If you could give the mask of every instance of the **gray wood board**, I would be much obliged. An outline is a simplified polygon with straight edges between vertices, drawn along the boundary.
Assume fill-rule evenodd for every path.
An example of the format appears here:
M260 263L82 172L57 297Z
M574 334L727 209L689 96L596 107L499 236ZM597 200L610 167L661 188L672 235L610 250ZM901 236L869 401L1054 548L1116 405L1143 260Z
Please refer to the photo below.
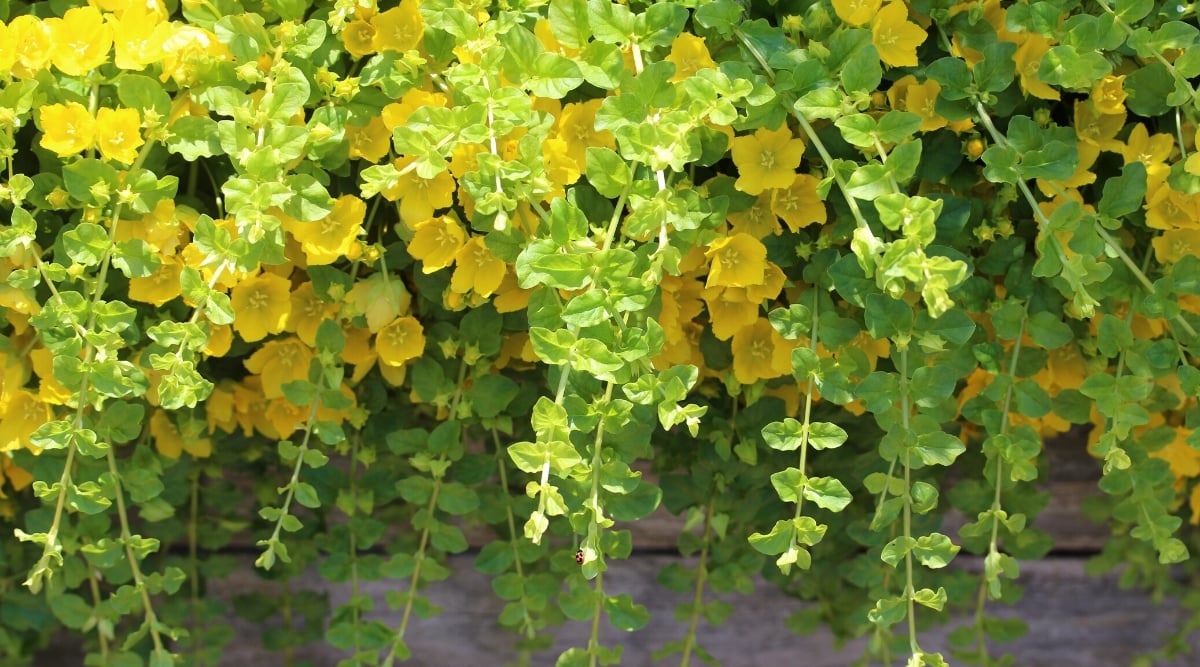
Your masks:
M1083 558L1056 558L1021 564L1025 597L1014 607L992 607L997 616L1019 615L1030 625L1030 632L1018 641L997 647L1014 655L1016 665L1026 667L1118 667L1129 664L1136 655L1159 647L1159 636L1175 627L1186 613L1168 603L1159 607L1137 591L1119 590L1114 577L1085 576ZM407 638L415 656L405 664L414 667L480 666L498 667L514 659L513 637L495 623L503 603L492 594L490 578L472 570L470 555L452 557L453 576L429 587L426 592L443 611L437 617L411 620ZM803 637L787 631L782 620L804 604L761 581L751 596L729 599L736 608L722 626L699 626L700 643L728 667L762 667L797 664L813 667L843 667L862 655L863 640L852 641L839 650L830 633L823 631ZM687 597L663 589L654 580L659 569L679 558L659 555L635 555L632 560L613 562L605 580L607 593L627 593L650 609L651 624L634 633L616 631L602 622L604 644L624 646L623 664L636 667L655 664L650 655L668 641L682 637L686 626L674 620L674 608ZM283 665L283 658L260 648L260 627L234 620L237 638L226 650L223 665L230 667ZM229 579L210 583L209 594L224 598L252 591L272 592L274 585L256 576L249 560ZM533 665L552 666L558 652L570 646L586 646L589 628L586 623L568 623L558 629L556 649L534 655ZM346 655L328 645L315 644L297 648L297 655L313 667L332 667ZM378 617L394 628L399 622L399 612L388 612L382 598L386 591L404 583L370 583L365 590L377 600ZM36 667L63 667L82 664L78 653L60 645L58 652L42 656ZM314 571L310 580L314 588L328 592L333 606L347 601L349 589L320 582ZM925 650L944 650L948 626L921 633ZM962 557L957 565L978 570L979 559ZM677 657L656 664L678 665ZM1175 667L1197 663L1177 661Z

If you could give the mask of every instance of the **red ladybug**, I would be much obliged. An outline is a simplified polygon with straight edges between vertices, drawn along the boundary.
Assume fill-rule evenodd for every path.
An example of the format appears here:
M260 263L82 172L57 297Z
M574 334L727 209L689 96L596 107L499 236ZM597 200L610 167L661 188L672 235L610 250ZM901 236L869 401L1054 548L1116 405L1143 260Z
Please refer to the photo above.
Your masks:
M584 558L584 553L582 550L578 550L575 555L575 559L578 564L582 565L584 562L585 556Z

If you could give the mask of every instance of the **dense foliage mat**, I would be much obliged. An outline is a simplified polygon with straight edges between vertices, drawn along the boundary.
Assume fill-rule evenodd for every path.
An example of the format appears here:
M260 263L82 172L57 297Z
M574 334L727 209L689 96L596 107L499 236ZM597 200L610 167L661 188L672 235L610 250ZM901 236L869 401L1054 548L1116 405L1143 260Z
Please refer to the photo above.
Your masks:
M605 588L605 573L636 549L629 527L659 509L682 516L681 561L661 572L661 585L689 595L659 657L711 661L697 630L730 614L727 592L748 592L759 574L812 605L782 622L802 633L825 623L840 637L871 636L863 664L1006 664L996 642L1022 634L1022 622L990 613L1018 595L1019 564L1053 548L1034 520L1046 503L1044 439L1085 424L1105 495L1086 509L1114 533L1093 566L1160 594L1196 568L1188 557L1200 516L1200 339L1200 153L1196 152L1200 39L1193 6L1150 0L1046 0L952 4L938 0L665 1L239 0L0 1L0 360L0 519L15 538L0 542L0 661L20 665L64 627L84 638L88 665L217 665L235 613L263 624L265 644L300 665L304 643L321 640L345 651L345 666L403 662L450 555L476 548L475 568L491 577L521 661L544 664L556 624L590 623L591 640L558 656L557 666L617 664L622 647L601 645L601 624L637 631L649 618L636 600ZM237 546L250 549L281 594L208 598L207 585L238 567ZM951 635L955 657L922 650L919 628L949 616L952 607L973 619ZM291 580L313 569L354 594L339 608ZM363 583L393 580L386 602L401 612L398 626L383 624ZM982 574L948 566L961 551L982 556ZM940 530L949 509L969 518L953 535ZM1162 652L1187 649L1181 633Z

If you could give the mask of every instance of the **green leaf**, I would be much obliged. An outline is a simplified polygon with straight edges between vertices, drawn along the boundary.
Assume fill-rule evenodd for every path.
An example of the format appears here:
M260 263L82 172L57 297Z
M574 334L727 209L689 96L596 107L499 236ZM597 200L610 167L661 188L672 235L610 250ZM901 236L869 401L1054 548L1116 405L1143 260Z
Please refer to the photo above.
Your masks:
M1145 165L1140 161L1135 160L1124 166L1121 175L1107 179L1103 187L1103 193L1098 205L1098 211L1102 215L1114 218L1121 218L1141 209L1146 192L1147 182Z
M780 451L793 451L799 448L803 441L803 428L801 423L791 418L787 418L781 421L773 422L762 428L761 432L765 442L771 448Z
M951 465L956 458L965 451L965 446L959 438L941 431L918 435L913 451L925 465L939 465L946 466Z
M588 16L588 8L586 0L551 0L548 15L550 25L552 32L559 43L568 48L578 50L586 46L591 39L591 33Z
M942 610L948 598L946 591L943 587L939 587L936 593L930 589L923 589L916 591L913 597L914 601L921 605L937 611ZM938 663L929 663L931 666ZM946 663L942 662L940 664L944 665ZM940 659L940 655L936 657Z
M590 184L603 196L611 198L619 197L632 183L631 173L628 165L625 160L612 150L602 147L591 146L586 149L586 175Z
M1017 47L1015 43L1007 41L998 41L990 44L983 49L984 59L975 65L972 71L978 89L987 92L999 92L1010 86L1015 77L1015 63L1013 56Z
M1047 311L1042 311L1030 316L1027 322L1027 331L1036 344L1047 349L1056 349L1074 340L1075 336L1073 330L1057 316Z
M97 224L84 222L63 234L63 241L67 254L76 262L85 266L95 266L99 264L111 245L108 233L104 228Z
M953 544L949 537L940 533L933 534L921 537L917 539L912 551L917 560L923 565L932 569L939 569L948 565L961 548Z
M904 535L895 537L884 547L881 553L881 560L895 568L915 546L917 542L914 538Z
M318 508L322 505L315 489L312 485L305 482L297 482L294 488L294 496L297 502L305 507L312 508Z
M1078 163L1078 154L1075 148L1059 141L1050 141L1041 149L1028 152L1024 155L1021 161L1021 173L1024 178L1038 178L1050 180L1065 180L1069 178L1075 173Z
M840 512L853 501L853 497L840 480L832 477L812 477L807 480L804 490L804 497L812 501L820 507L836 512Z
M864 315L868 332L877 340L910 334L913 326L914 318L913 307L906 302L880 294L869 294L866 298L866 309Z
M579 67L574 61L558 54L546 52L538 55L535 59L528 77L524 83L533 95L544 98L553 99L560 99L582 84L584 80Z
M1067 45L1059 45L1050 48L1043 56L1037 73L1038 79L1052 86L1058 86L1069 90L1086 91L1091 89L1094 82L1111 72L1112 66L1102 54L1094 51L1078 52L1074 47Z
M635 631L644 627L650 621L650 615L645 606L635 604L630 596L626 594L622 594L615 596L607 596L604 601L604 608L613 627L626 631Z

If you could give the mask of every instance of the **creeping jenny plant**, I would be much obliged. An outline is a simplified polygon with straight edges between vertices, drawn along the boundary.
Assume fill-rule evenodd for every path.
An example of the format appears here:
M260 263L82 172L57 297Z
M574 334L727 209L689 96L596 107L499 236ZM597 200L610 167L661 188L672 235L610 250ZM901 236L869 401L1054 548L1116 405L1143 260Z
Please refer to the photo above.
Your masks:
M546 665L555 625L583 622L591 638L557 656L557 666L618 664L623 647L601 643L602 624L634 632L648 623L647 609L605 580L637 547L637 523L659 509L683 517L679 561L661 571L660 584L689 597L657 656L687 665L716 659L699 641L701 623L720 624L759 575L811 604L785 622L798 632L826 623L839 637L870 636L861 664L1004 664L996 643L1026 630L989 612L1018 595L1019 564L1053 547L1034 521L1046 502L1044 440L1084 424L1105 496L1087 509L1115 535L1093 564L1161 594L1189 559L1200 517L1200 270L1199 35L1193 6L1140 0L938 2L933 0L485 1L19 0L0 2L0 360L0 518L17 537L0 545L0 658L18 665L64 627L84 641L90 665L218 665L234 613L263 624L263 643L297 665L303 643L322 640L345 652L344 665L391 665L409 658L436 589L467 552L492 582L521 663ZM248 548L279 595L206 596ZM948 656L923 649L921 627L965 612ZM336 610L296 579L312 569L352 593ZM384 623L365 585L383 579L398 622ZM979 575L951 565L962 551L982 559ZM941 528L951 507L969 519L958 531Z

